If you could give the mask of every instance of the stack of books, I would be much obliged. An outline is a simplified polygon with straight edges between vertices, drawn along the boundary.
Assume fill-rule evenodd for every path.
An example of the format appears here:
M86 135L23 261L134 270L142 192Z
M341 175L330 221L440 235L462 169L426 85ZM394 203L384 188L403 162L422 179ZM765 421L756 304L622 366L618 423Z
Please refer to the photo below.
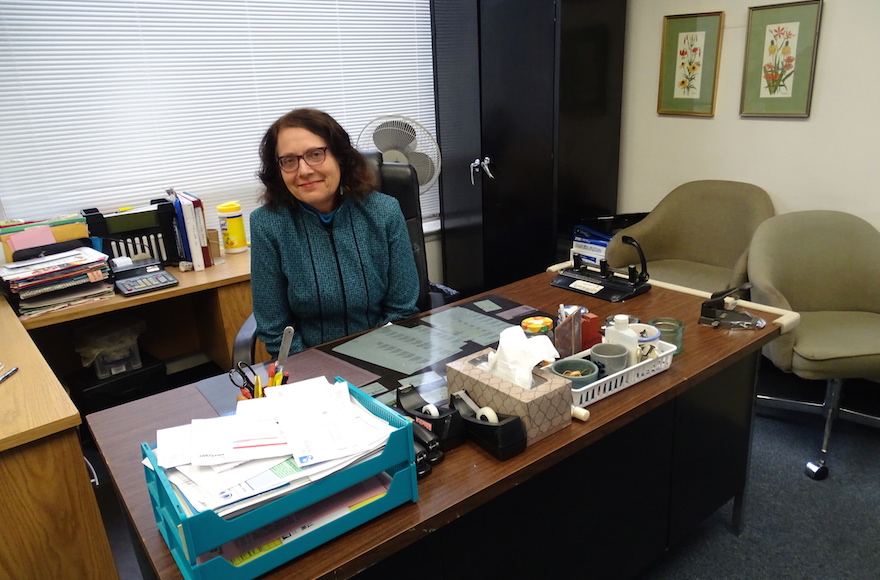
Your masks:
M22 320L60 309L113 296L115 287L107 281L110 274L107 255L88 247L81 247L72 250L0 266L0 277L5 293Z
M178 191L171 188L166 191L168 198L174 205L176 216L176 229L178 252L181 258L186 261L191 262L195 271L199 271L214 265L208 241L204 205L199 197L187 191Z

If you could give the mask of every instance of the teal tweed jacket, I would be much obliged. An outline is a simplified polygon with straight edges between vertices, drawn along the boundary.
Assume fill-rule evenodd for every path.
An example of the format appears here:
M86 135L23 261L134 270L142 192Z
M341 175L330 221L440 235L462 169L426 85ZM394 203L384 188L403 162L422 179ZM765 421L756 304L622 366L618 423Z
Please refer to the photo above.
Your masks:
M419 291L419 280L407 229L397 199L374 191L361 202L345 197L329 225L325 225L317 214L302 207L272 211L265 207L258 208L250 216L251 250L251 283L258 338L265 344L270 355L277 356L284 328L290 324L295 330L291 353L414 315Z

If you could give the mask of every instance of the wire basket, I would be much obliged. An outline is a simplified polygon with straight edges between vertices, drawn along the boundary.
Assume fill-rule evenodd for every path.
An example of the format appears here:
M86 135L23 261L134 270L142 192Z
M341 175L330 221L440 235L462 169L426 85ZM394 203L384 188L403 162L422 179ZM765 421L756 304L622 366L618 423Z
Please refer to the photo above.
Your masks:
M584 407L624 389L654 375L666 370L670 367L676 346L663 341L657 341L657 348L660 354L657 358L645 360L578 389L572 389L573 406ZM585 351L576 355L580 358L585 357L590 351Z

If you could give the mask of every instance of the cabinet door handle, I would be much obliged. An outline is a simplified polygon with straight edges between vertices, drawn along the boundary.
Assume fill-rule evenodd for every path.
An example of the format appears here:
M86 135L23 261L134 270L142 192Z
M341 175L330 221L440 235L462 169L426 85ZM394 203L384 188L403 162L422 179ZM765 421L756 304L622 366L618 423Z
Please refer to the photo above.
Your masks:
M470 180L472 185L475 185L475 174L479 173L481 163L478 157L470 164Z
M491 163L491 159L487 155L482 161L480 165L485 173L487 174L489 178L494 179L494 175L492 173L489 168L489 164Z

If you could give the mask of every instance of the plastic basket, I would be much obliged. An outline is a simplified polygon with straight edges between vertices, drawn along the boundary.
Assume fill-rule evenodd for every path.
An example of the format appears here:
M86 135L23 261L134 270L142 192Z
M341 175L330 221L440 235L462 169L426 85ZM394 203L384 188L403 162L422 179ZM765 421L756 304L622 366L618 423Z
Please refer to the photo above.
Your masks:
M643 380L668 369L671 365L673 356L676 346L662 341L657 341L659 356L654 359L649 359L605 377L578 389L572 389L573 406L584 407L620 391ZM585 351L569 358L584 358L590 351Z
M397 412L373 399L349 383L349 392L369 411L388 422L394 429L381 453L303 487L233 519L225 519L210 511L187 515L148 443L141 443L142 454L151 464L143 468L157 525L184 578L188 580L250 580L408 501L417 501L418 497L411 422ZM237 567L219 555L199 565L197 557L229 541L254 531L283 517L365 480L384 471L392 480L385 496L324 525Z

